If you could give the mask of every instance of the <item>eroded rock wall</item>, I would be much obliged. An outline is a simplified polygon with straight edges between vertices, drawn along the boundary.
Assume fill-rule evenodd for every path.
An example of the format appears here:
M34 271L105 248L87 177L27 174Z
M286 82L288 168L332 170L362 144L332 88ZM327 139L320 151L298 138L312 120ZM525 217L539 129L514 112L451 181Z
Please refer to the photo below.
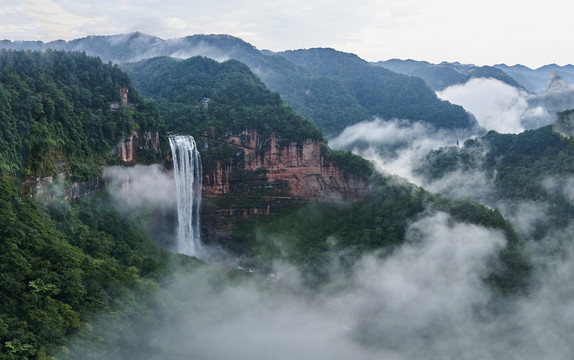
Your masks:
M218 139L210 139L204 153L208 153L208 161L204 163L203 194L207 196L217 196L232 193L236 191L265 191L270 196L282 196L319 199L342 198L359 199L368 192L368 180L349 174L345 174L334 164L324 159L321 154L322 142L308 139L301 143L280 139L273 135L265 137L252 130L246 130L238 134L228 134ZM225 157L211 157L210 152L229 154Z

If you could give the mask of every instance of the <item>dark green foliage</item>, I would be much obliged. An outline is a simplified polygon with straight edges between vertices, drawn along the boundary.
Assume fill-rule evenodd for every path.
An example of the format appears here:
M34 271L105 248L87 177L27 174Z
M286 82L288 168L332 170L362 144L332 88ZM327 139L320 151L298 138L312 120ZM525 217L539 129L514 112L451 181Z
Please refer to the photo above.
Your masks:
M552 126L547 126L536 130L529 130L517 135L509 134L500 134L492 130L482 138L466 141L463 148L445 148L428 153L426 165L420 168L419 172L433 179L437 179L454 170L462 163L468 168L481 166L477 169L483 170L494 176L495 183L500 196L510 199L544 199L544 192L542 188L542 180L549 176L562 176L574 173L574 163L571 159L574 155L574 148L568 141L552 131Z
M391 119L396 118L427 122L439 128L471 128L477 125L463 108L438 99L435 94L425 83L421 78L402 75L383 68L372 65L352 54L341 53L331 49L312 49L282 52L281 55L303 67L315 76L338 82L357 103L371 115ZM319 126L329 133L339 132L347 126L357 123L354 116L335 123L330 118L313 118ZM299 109L289 97L288 99L294 108Z
M100 60L78 53L0 51L0 172L0 359L43 359L66 346L66 337L85 326L95 312L121 313L125 307L124 300L158 287L157 280L167 272L168 254L157 249L143 231L141 219L124 220L111 206L109 200L97 195L66 202L62 199L52 199L42 204L27 196L21 197L16 183L26 177L51 175L57 172L71 172L77 180L92 179L100 175L100 165L111 155L110 148L133 130L147 131L160 129L157 106L142 99L130 86L129 78L117 66L105 65ZM120 101L121 86L128 86L131 106L112 112L110 104Z
M165 265L161 265L163 255L138 229L137 224L125 222L110 206L109 202L101 201L97 198L86 198L71 204L61 201L55 201L48 205L47 212L31 198L20 198L13 183L5 178L0 178L0 295L0 359L42 358L41 353L52 352L65 344L65 337L81 327L92 312L117 310L123 294L139 290L144 277L151 280L164 271Z
M465 128L475 126L461 107L442 102L419 79L412 83L408 76L400 75L369 63L351 54L346 54L330 49L315 49L278 53L260 50L240 39L227 35L194 35L179 39L165 40L140 33L108 36L92 36L67 42L57 41L48 43L36 42L0 42L1 46L43 50L49 48L67 50L80 49L105 60L123 64L146 58L152 53L161 56L183 57L187 54L195 54L220 59L233 59L243 62L259 75L268 88L279 93L297 113L313 121L329 136L335 135L347 126L370 119L374 116L381 116L389 120L393 118L405 118L425 121L441 127ZM446 77L469 78L451 68ZM429 64L432 69L443 69ZM488 76L499 75L489 71ZM413 88L416 94L407 94Z
M350 269L360 257L368 253L388 254L404 243L406 230L409 224L421 216L431 214L437 211L448 213L454 220L500 230L504 233L508 243L499 256L506 268L500 272L493 272L489 279L496 290L503 292L512 292L526 288L530 266L521 250L522 242L510 224L502 216L498 210L492 210L471 200L459 201L431 194L422 189L393 178L380 178L374 183L372 193L362 201L354 203L313 203L303 206L286 216L275 219L261 226L258 233L259 259L253 259L256 265L262 258L264 263L269 263L271 259L278 257L288 261L300 268L308 285L312 287L319 286L329 280L329 274L334 263Z
M321 132L313 123L295 113L292 109L285 105L279 95L268 90L258 77L253 74L246 65L234 60L219 63L213 60L201 57L195 57L183 60L162 57L123 66L132 78L135 85L141 93L156 100L164 117L168 131L193 134L197 137L216 128L219 132L230 131L241 131L245 129L254 129L264 136L274 133L279 136L298 141L306 139L322 139Z
M2 136L0 142L0 174L22 176L44 176L63 171L71 171L79 179L95 178L99 163L109 156L111 147L128 134L137 129L144 131L159 129L157 108L145 101L131 88L129 78L116 66L103 64L99 59L89 57L84 54L49 51L43 53L0 50L0 131ZM138 105L135 109L125 108L118 111L111 111L110 104L120 101L120 87L129 88L130 102Z
M483 171L494 183L495 198L507 201L518 201L522 200L545 201L551 204L548 213L551 221L543 227L547 229L556 226L564 226L569 222L574 208L561 192L548 191L544 184L547 180L568 178L574 175L574 148L570 142L569 138L565 138L553 132L551 125L535 130L529 130L517 135L509 134L502 134L492 131L483 137L475 140L466 141L463 148L450 147L437 150L428 154L424 165L418 168L418 173L430 179L439 179L447 174L459 169L466 170L471 169ZM539 237L545 232L540 228Z
M325 145L321 148L321 155L326 161L335 163L344 173L364 178L370 178L374 172L374 165L369 161L348 151L338 150L333 150Z
M177 256L156 248L143 230L144 212L130 220L121 217L111 205L111 201L102 193L67 202L55 199L43 206L29 197L20 198L14 184L5 178L0 179L0 359L36 359L65 350L69 345L67 338L73 334L83 340L90 339L98 344L102 352L122 346L137 352L138 340L120 344L122 334L118 333L117 343L101 342L102 334L87 324L93 322L96 314L99 319L117 319L126 332L131 332L143 321L157 321L157 315L149 309L162 279L176 268L196 267L196 260L183 261Z

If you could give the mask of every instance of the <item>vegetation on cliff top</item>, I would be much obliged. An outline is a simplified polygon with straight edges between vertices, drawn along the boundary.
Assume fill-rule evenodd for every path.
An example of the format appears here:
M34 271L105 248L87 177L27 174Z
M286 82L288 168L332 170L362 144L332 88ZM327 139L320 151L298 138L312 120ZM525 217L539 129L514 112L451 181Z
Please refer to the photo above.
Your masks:
M221 63L204 57L197 57L181 60L165 57L161 57L122 66L132 79L136 88L145 96L151 97L158 103L168 131L193 134L197 137L203 135L213 127L221 133L228 131L241 131L245 129L254 129L264 136L268 136L273 133L282 138L298 141L309 139L322 140L322 133L312 122L295 113L291 108L284 103L279 94L269 91L257 76L253 74L245 64L232 60Z
M109 158L111 148L134 130L148 131L160 128L158 113L155 105L143 99L131 85L128 76L117 67L81 53L68 53L57 51L31 52L0 50L0 134L0 174L21 177L46 176L59 172L68 171L80 179L94 178L98 173L102 160ZM112 111L110 105L115 102L120 103L120 87L128 88L130 102L137 106L133 109L128 107Z
M157 130L159 126L156 106L142 99L130 85L129 77L117 67L79 53L0 51L0 278L0 359L46 359L66 345L66 337L89 323L94 313L102 312L125 318L131 315L123 311L137 303L136 299L156 290L160 278L167 273L167 265L174 256L155 247L143 229L141 218L124 219L116 212L106 195L96 194L67 202L56 192L48 194L44 203L21 193L20 182L28 177L53 175L58 172L71 172L76 179L91 179L100 175L100 165L110 157L112 146L136 129L144 131ZM120 87L127 87L134 107L112 111L110 105L120 101ZM97 336L88 331L85 336Z

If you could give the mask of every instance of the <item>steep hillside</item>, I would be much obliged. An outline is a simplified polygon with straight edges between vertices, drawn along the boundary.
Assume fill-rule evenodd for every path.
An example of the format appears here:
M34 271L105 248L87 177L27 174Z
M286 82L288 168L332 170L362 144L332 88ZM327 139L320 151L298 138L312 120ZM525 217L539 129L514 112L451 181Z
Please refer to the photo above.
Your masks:
M361 106L368 110L371 115L389 119L395 118L426 122L438 128L461 129L470 129L477 125L474 120L463 108L438 99L435 94L424 82L421 78L402 75L380 67L373 66L355 55L339 52L332 49L311 49L284 52L280 54L316 76L339 80ZM322 123L320 126L339 131L352 124L351 122L335 123Z
M431 152L419 166L417 171L430 183L441 183L456 174L458 185L451 184L451 190L463 184L465 180L476 184L473 192L467 192L466 197L475 199L493 206L499 206L503 203L510 204L518 204L529 202L533 205L538 204L539 217L531 225L534 229L533 236L538 239L551 230L563 228L569 224L574 208L568 188L574 173L574 166L571 160L574 156L574 149L571 138L562 136L554 131L551 125L539 129L526 131L520 134L500 134L492 131L483 137L465 142L463 147L448 147ZM480 186L482 177L486 183ZM567 112L560 116L567 117Z
M157 108L140 97L132 87L127 75L116 66L105 65L98 59L77 53L73 54L55 51L41 53L1 50L0 55L0 114L2 118L0 148L0 170L2 175L23 178L49 176L59 173L68 173L76 178L84 180L96 177L103 162L111 156L109 149L136 130L143 132L157 132L159 128ZM130 104L120 105L120 88L128 95Z
M67 186L66 179L81 181L99 176L104 161L116 161L111 152L113 145L135 131L158 131L157 108L142 99L131 86L127 75L114 66L103 64L101 60L77 53L0 51L0 112L2 137L0 144L0 301L0 359L48 359L57 353L66 352L69 336L80 331L87 337L97 337L87 329L95 314L112 314L130 328L131 305L159 287L159 280L178 259L172 254L157 248L142 228L146 212L134 212L130 219L120 216L107 194L93 191L83 196L66 200L61 188ZM27 180L36 181L37 177L48 177L54 181L54 188L47 187L44 196L33 197L21 189ZM121 87L130 90L130 103L122 109L120 94ZM193 267L194 260L182 259Z
M347 126L379 116L387 118L406 118L413 121L425 121L440 127L471 128L475 125L462 108L438 100L420 79L403 76L378 68L374 69L366 62L356 57L342 67L341 59L348 55L334 51L326 53L324 57L313 59L318 61L315 67L304 68L310 64L295 64L293 60L302 58L290 52L276 54L268 51L259 51L251 45L235 37L224 35L194 35L179 39L165 40L140 33L111 36L95 36L69 41L43 42L1 42L0 47L22 49L44 50L50 48L71 51L84 51L89 54L99 56L104 60L121 64L159 56L185 58L201 55L221 61L235 59L247 64L271 90L277 92L300 114L312 120L329 135L336 135ZM339 69L326 75L315 71L320 62L322 69ZM308 52L318 53L317 49Z

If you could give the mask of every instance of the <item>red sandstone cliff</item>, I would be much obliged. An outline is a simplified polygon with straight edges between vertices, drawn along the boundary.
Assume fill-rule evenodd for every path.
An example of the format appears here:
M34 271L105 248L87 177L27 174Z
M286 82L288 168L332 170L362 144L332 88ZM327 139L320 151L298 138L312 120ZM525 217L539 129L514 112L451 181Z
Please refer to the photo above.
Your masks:
M134 131L134 132L119 143L117 145L112 151L112 155L119 157L123 162L128 163L134 162L143 149L150 149L159 154L159 136L157 132L147 132L143 133Z
M221 158L210 161L204 162L203 195L209 197L231 193L235 190L255 189L272 191L273 195L299 198L328 199L348 198L355 199L363 197L368 191L367 179L344 173L334 164L322 157L321 152L322 142L308 139L301 143L279 139L274 135L264 137L251 130L246 130L238 134L227 134L219 139L219 145L225 145L235 150L232 155L233 159ZM213 139L207 143L214 144Z

